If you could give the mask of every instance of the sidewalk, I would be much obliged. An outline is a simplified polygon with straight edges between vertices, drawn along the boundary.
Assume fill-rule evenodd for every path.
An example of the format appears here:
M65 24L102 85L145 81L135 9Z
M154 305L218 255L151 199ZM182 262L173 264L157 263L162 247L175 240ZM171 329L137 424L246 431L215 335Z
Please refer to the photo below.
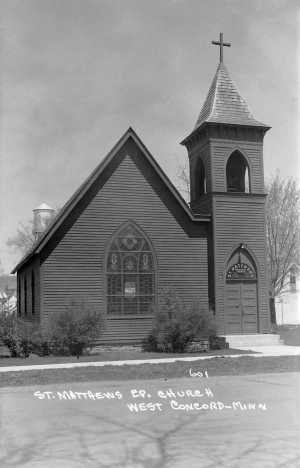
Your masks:
M182 357L158 359L117 361L86 362L58 364L33 365L25 366L0 367L0 373L5 372L50 369L56 369L80 367L85 367L89 366L102 367L108 365L113 365L118 366L126 364L131 365L135 365L147 363L153 364L157 363L171 363L177 361L192 361L210 359L222 359L227 357L236 358L246 356L250 356L255 358L264 357L289 356L300 356L300 346L288 346L283 345L279 346L244 347L234 348L241 350L254 352L259 354L239 354L233 355L211 356Z

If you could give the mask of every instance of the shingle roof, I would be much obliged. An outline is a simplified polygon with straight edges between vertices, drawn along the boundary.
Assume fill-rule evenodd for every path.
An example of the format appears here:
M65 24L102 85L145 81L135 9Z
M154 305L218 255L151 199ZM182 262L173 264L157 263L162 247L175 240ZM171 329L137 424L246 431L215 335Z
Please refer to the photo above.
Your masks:
M196 123L194 130L198 128L204 123L216 123L264 127L271 128L254 118L247 105L230 76L223 62L221 62L217 70L208 94Z

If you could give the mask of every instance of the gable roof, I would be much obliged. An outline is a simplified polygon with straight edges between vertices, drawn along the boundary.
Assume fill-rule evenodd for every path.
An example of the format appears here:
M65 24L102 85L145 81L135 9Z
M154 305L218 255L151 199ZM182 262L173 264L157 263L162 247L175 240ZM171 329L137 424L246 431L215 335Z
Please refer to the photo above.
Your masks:
M254 118L247 105L230 76L223 62L221 62L217 70L205 101L200 113L193 131L200 127L203 123L218 123L262 127L267 129L271 128Z
M178 191L153 157L136 134L131 127L130 127L108 154L94 170L63 207L44 233L26 254L14 268L12 272L13 274L30 259L34 254L39 253L74 207L82 198L87 191L102 172L129 138L133 139L157 173L158 177L160 177L182 208L192 221L210 221L211 216L206 214L201 215L197 214L193 214L189 207Z
M277 281L276 284L277 284L281 281L283 276L284 276L284 280L291 275L291 270L293 266L296 271L295 272L296 277L300 276L300 267L294 262L292 262L286 270L285 274L280 276Z

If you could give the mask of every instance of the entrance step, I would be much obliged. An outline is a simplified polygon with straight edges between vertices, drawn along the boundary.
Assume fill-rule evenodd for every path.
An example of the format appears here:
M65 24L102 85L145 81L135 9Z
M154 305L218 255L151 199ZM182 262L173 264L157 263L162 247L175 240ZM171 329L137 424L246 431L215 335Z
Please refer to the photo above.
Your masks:
M280 335L268 334L251 334L249 335L224 335L222 336L229 345L229 348L242 347L270 346L278 346L284 344L283 340L280 340Z

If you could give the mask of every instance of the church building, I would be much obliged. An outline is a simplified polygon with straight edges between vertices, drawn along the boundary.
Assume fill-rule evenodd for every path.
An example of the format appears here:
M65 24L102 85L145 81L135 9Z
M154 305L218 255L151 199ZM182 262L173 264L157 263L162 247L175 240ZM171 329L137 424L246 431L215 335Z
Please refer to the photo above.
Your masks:
M108 326L103 341L116 343L135 342L144 336L152 322L151 305L157 303L160 289L171 287L189 302L197 298L204 303L209 303L216 314L219 336L268 335L269 327L266 233L266 215L263 161L263 139L270 127L255 119L231 78L223 62L223 47L231 45L224 42L220 34L220 62L193 131L181 143L187 150L189 158L191 201L187 204L132 128L126 132L66 204L48 229L15 268L18 280L19 313L29 320L44 323L50 315L61 309L71 296L84 296L106 312Z

